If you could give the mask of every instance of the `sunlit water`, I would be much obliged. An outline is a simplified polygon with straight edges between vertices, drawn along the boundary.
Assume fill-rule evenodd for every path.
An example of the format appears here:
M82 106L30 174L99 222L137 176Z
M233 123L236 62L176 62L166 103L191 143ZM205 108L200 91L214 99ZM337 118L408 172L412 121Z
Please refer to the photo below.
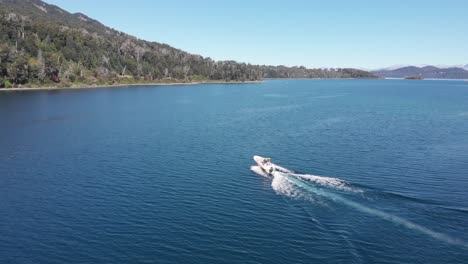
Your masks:
M0 93L0 263L369 263L467 263L468 257L468 82L458 81L347 80L283 80L252 84L222 84L7 93ZM294 171L267 176L253 163L254 154L272 157L273 162Z

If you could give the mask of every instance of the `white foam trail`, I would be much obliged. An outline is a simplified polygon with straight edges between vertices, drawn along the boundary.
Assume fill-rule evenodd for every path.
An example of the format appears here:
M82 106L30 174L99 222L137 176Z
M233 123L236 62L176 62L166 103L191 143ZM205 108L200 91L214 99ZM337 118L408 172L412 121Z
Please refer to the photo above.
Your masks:
M360 193L364 191L363 190L349 186L349 183L343 180L336 178L305 174L298 174L283 167L279 166L275 164L275 166L282 171L275 172L275 176L281 176L281 174L285 173L289 176L291 176L305 180L310 181L318 185L343 191L356 192ZM251 170L260 175L266 177L270 177L258 166L251 166Z
M288 179L296 185L306 190L310 191L314 193L331 199L335 201L349 206L360 211L380 218L391 222L395 224L403 226L409 229L414 230L438 240L454 245L462 246L468 249L468 243L459 239L453 238L445 234L437 232L425 227L405 219L382 211L362 205L362 204L349 200L337 194L327 192L322 189L318 189L292 177ZM285 177L284 173L282 177ZM277 177L275 174L275 178Z
M302 179L310 181L318 185L333 188L338 190L363 193L363 190L349 186L349 183L343 180L336 178L304 174L297 174L293 173L289 175Z
M329 187L338 188L347 187L345 181L336 178L324 177L313 175L307 175L291 173L284 173L276 171L273 175L272 187L276 193L285 195L289 197L297 198L307 197L307 195L301 192L302 191L294 186L298 186L303 189L332 200L344 204L362 212L378 217L382 219L407 228L416 231L440 241L450 244L468 248L468 243L464 241L433 230L405 219L379 210L374 208L368 207L354 201L345 198L340 195L326 191L323 189L316 188L300 180L302 179L309 180L320 185ZM259 166L252 166L251 170L265 177L269 177Z
M285 195L289 197L296 198L304 197L302 193L299 189L295 188L293 184L289 181L287 177L282 174L276 174L273 178L271 186L276 193ZM259 175L269 178L270 176L266 173L258 166L251 166L251 168L250 169Z
M296 188L294 186L289 180L286 176L281 175L283 174L279 174L274 176L272 183L272 188L279 194L283 194L289 197L298 198L302 196L302 192Z

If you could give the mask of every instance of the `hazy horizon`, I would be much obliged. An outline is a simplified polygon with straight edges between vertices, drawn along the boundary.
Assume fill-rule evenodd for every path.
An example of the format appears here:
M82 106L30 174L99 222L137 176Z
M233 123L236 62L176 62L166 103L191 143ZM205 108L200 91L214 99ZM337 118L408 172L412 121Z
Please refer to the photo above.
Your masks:
M47 3L54 4L72 13L81 12L99 21L108 26L145 40L161 42L189 52L218 60L233 60L254 64L297 66L305 66L310 68L349 67L372 70L397 65L464 65L468 63L468 49L463 47L468 40L468 31L466 27L466 14L468 10L468 2L460 1L451 1L444 3L437 1L421 1L382 3L365 0L337 4L323 3L319 5L303 1L289 1L287 6L279 1L257 1L253 2L241 1L230 3L211 1L186 2L182 1L160 1L138 0L130 2L121 0L96 2L89 0L76 1L56 0L46 0Z

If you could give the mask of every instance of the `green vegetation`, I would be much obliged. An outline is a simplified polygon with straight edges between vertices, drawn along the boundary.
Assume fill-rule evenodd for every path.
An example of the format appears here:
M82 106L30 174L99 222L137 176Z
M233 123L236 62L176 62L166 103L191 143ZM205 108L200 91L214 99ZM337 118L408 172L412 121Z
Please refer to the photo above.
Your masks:
M367 72L353 69L307 69L303 67L263 66L240 63L233 61L217 61L197 55L191 54L164 44L145 41L109 28L82 14L71 14L55 6L47 4L39 0L0 0L0 78L2 87L12 86L19 87L52 86L64 87L92 85L132 84L141 83L202 82L215 80L224 81L255 81L264 78L371 78L376 77Z
M264 78L377 78L369 72L356 69L349 68L323 69L308 69L303 66L299 67L272 66L271 66L260 66L261 71L262 70Z
M6 88L12 88L13 86L13 84L9 81L8 80L0 82L0 86Z

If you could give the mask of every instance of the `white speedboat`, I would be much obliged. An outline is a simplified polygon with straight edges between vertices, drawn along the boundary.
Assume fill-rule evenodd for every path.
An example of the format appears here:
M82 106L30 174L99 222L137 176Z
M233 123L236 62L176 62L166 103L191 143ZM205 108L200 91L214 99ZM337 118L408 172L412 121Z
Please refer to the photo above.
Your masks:
M282 167L272 163L270 158L263 157L259 156L254 156L253 158L260 168L268 174L272 176L274 172L278 171L279 172L288 173L292 172Z

